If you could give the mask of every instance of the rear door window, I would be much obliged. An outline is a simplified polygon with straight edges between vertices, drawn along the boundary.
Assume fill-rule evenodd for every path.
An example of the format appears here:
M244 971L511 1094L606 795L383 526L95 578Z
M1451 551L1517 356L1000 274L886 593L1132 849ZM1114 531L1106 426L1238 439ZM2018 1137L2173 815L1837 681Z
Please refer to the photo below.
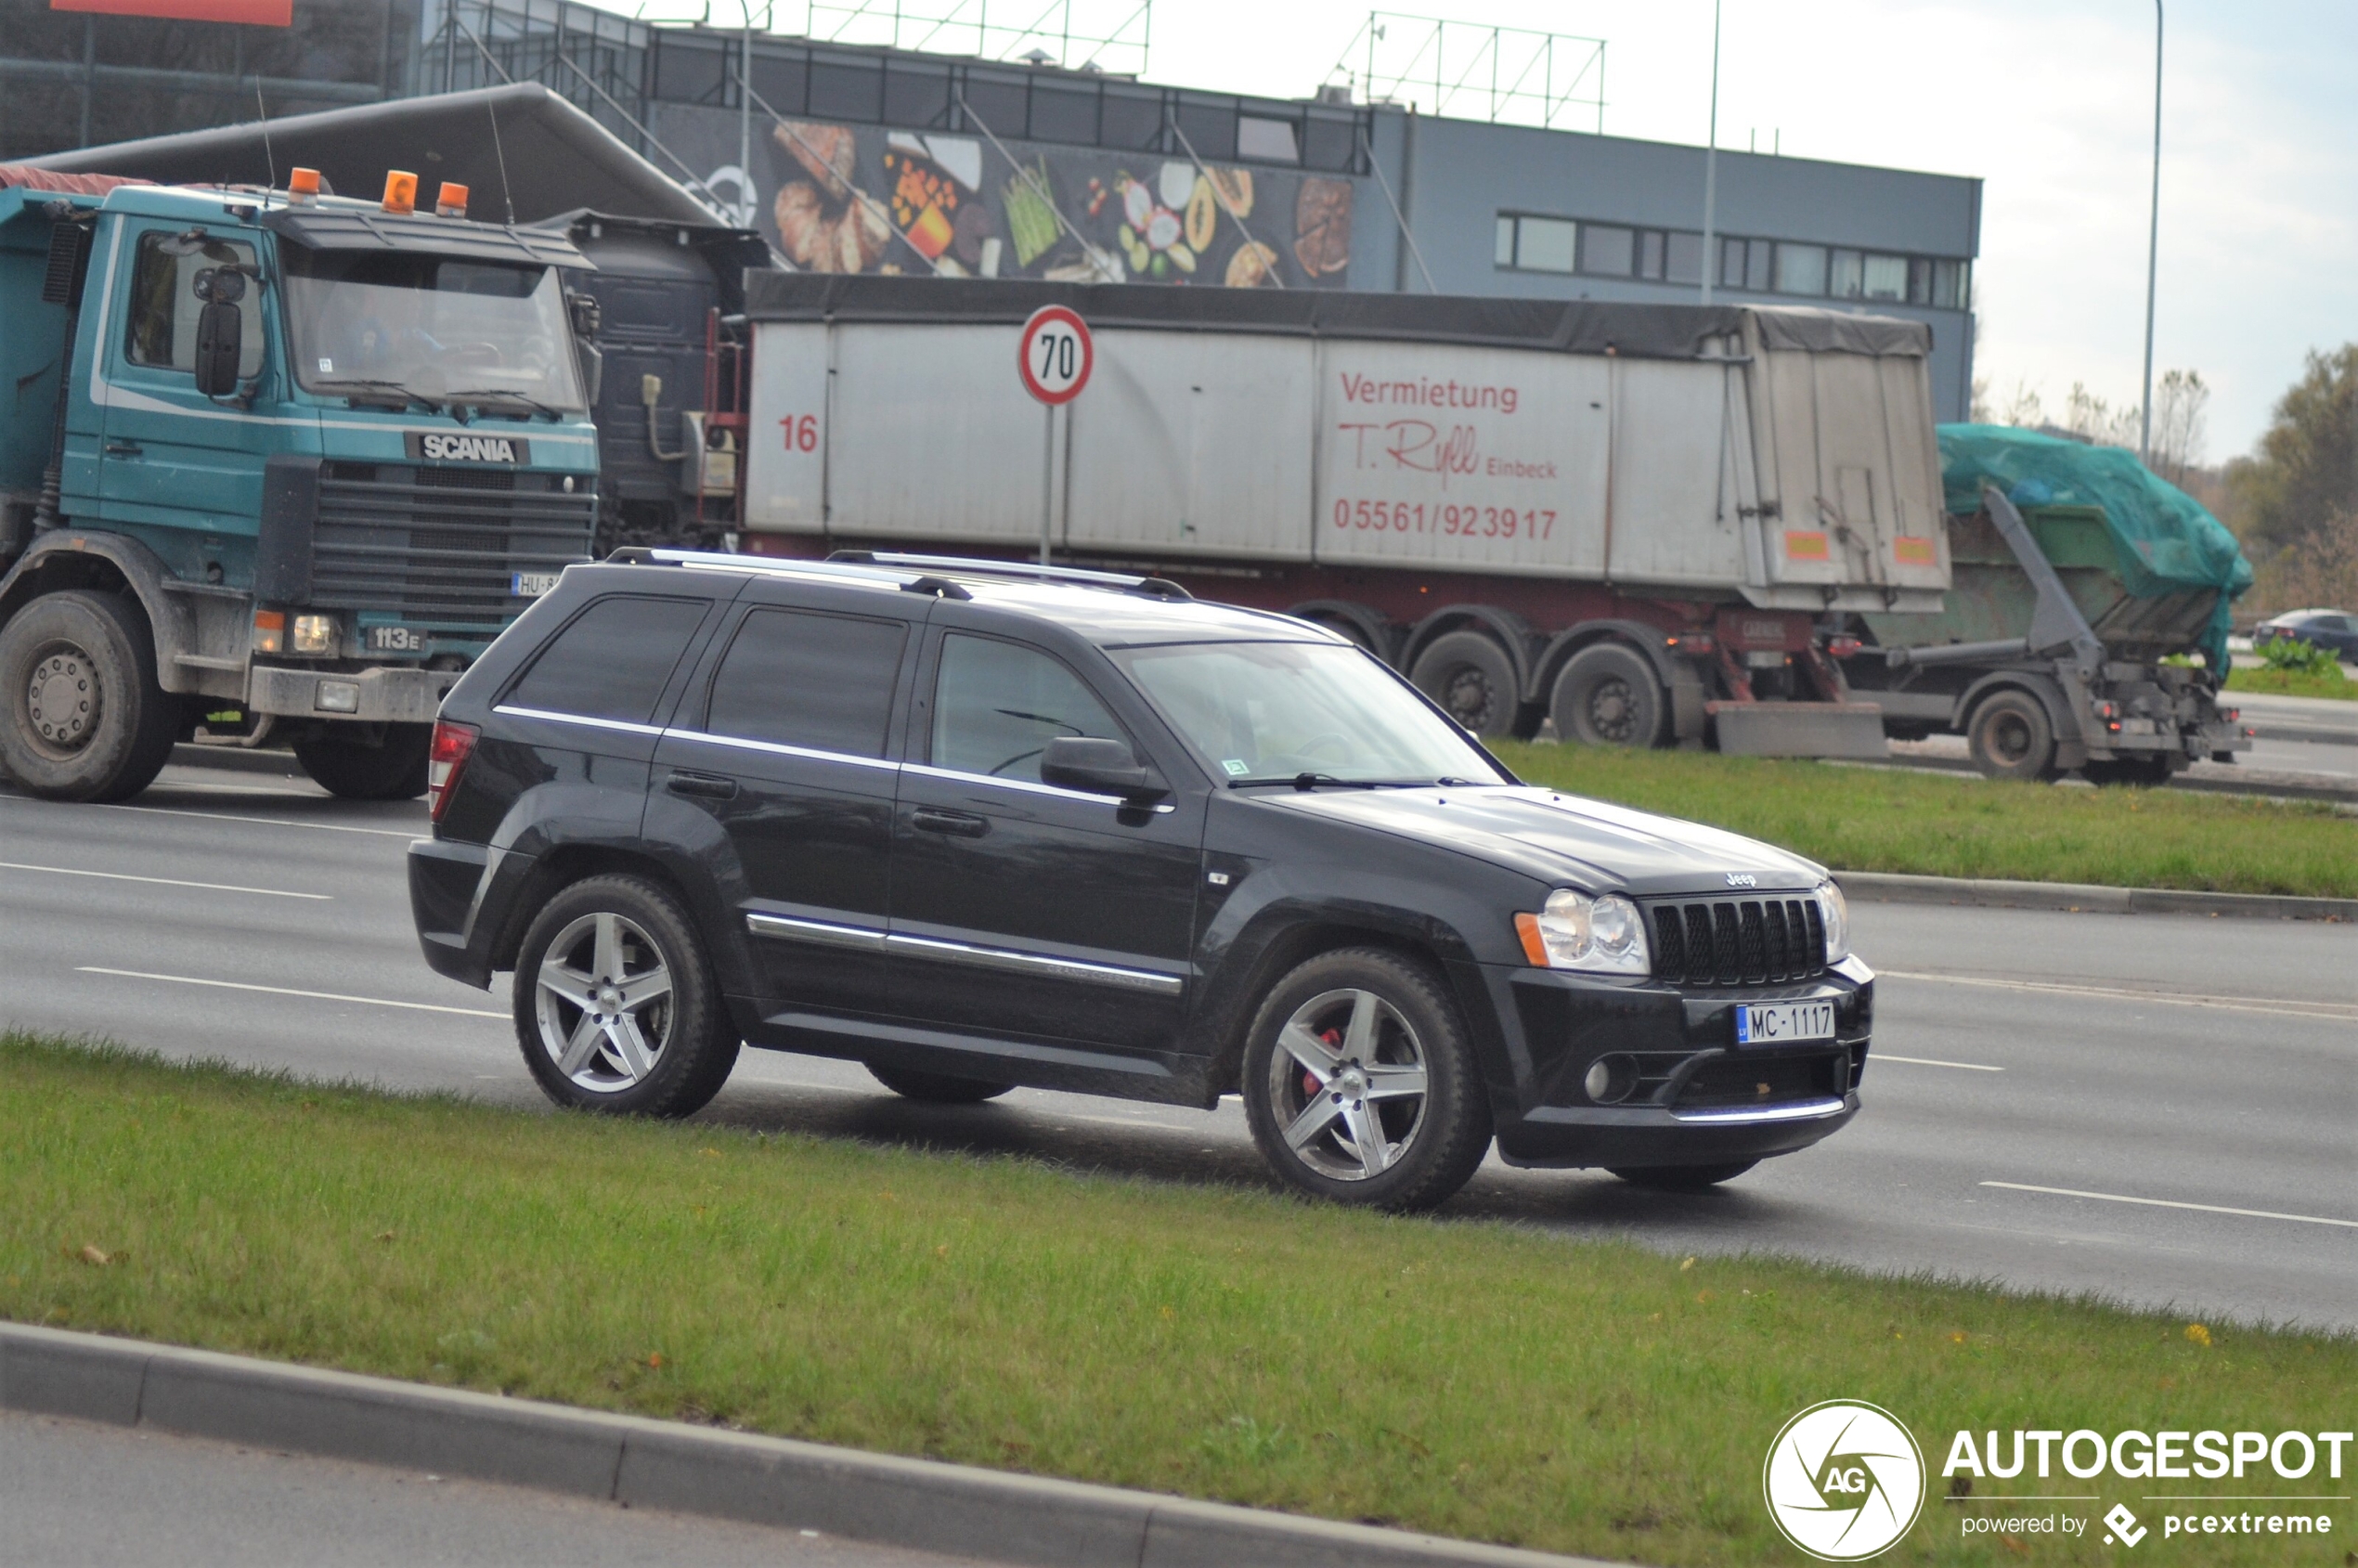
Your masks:
M952 632L941 641L930 756L934 767L1019 782L1040 782L1040 758L1050 740L1061 735L1128 739L1081 679L1054 656L1023 645Z
M564 715L646 724L709 605L706 600L612 595L595 602L554 637L506 697L506 705Z
M739 628L714 679L706 727L712 734L865 758L880 758L886 752L887 726L909 630L907 623L765 607L752 611Z

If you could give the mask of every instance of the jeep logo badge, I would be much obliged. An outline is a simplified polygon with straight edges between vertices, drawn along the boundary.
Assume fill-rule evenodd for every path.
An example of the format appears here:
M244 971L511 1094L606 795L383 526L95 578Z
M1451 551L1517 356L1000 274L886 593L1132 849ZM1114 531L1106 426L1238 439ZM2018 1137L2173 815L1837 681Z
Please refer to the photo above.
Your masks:
M454 462L518 465L528 462L527 441L518 437L488 434L410 432L406 438L410 459L433 462Z
M1724 875L1728 887L1748 888L1756 887L1756 877L1751 874L1730 873Z

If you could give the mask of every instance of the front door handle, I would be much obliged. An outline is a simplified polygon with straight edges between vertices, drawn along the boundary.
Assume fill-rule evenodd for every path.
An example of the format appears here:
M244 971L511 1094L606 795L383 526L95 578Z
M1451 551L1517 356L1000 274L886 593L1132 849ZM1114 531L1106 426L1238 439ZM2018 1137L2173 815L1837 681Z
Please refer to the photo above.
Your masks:
M990 830L987 818L964 812L920 807L913 812L913 823L918 830L965 837L980 837Z
M104 444L104 452L109 455L133 456L139 455L143 449L138 442L128 440L110 440Z
M725 800L733 798L739 792L736 780L723 776L690 771L674 771L668 775L665 785L669 792L681 796Z

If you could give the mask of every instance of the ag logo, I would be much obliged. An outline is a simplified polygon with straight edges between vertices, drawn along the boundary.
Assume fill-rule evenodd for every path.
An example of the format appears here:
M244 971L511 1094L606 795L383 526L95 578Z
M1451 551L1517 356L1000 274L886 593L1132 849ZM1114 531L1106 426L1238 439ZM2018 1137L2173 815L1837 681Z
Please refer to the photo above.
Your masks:
M1789 1420L1772 1443L1764 1470L1764 1495L1773 1520L1790 1542L1809 1555L1828 1562L1854 1562L1876 1556L1900 1539L1915 1523L1924 1499L1924 1461L1911 1435L1897 1419L1875 1406L1851 1401L1829 1401L1810 1407Z

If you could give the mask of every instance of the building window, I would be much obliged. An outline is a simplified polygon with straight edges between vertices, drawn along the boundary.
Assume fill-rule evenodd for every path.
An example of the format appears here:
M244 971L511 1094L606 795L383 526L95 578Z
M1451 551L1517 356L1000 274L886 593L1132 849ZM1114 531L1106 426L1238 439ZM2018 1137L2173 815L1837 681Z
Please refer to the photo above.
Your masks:
M1237 155L1241 158L1294 164L1301 162L1294 123L1285 121L1244 115L1237 120Z
M1900 301L1906 294L1908 266L1906 257L1869 253L1863 260L1863 284L1860 297L1872 300Z
M1519 219L1515 266L1525 270L1570 273L1575 270L1574 261L1578 225L1567 220L1527 217Z
M1100 144L1108 148L1135 150L1153 150L1160 148L1163 124L1163 103L1160 93L1126 91L1109 86L1104 91L1101 114Z
M1695 233L1672 231L1665 236L1663 280L1676 284L1699 285L1704 275L1704 248L1702 235Z
M1626 227L1598 225L1581 226L1580 270L1596 276L1626 277L1633 275L1633 231Z
M1968 264L1961 261L1937 260L1933 263L1932 304L1937 308L1965 309L1969 304Z
M1649 230L1639 235L1638 271L1639 276L1648 279L1659 279L1663 277L1665 236L1661 232Z
M1515 251L1517 228L1517 219L1510 215L1501 214L1496 218L1495 262L1497 266L1509 268L1515 266Z
M1779 242L1775 249L1775 290L1783 293L1821 296L1826 292L1827 250L1821 246Z
M1030 135L1032 139L1091 145L1097 140L1097 94L1092 89L1072 90L1043 80L1032 84L1030 119Z

